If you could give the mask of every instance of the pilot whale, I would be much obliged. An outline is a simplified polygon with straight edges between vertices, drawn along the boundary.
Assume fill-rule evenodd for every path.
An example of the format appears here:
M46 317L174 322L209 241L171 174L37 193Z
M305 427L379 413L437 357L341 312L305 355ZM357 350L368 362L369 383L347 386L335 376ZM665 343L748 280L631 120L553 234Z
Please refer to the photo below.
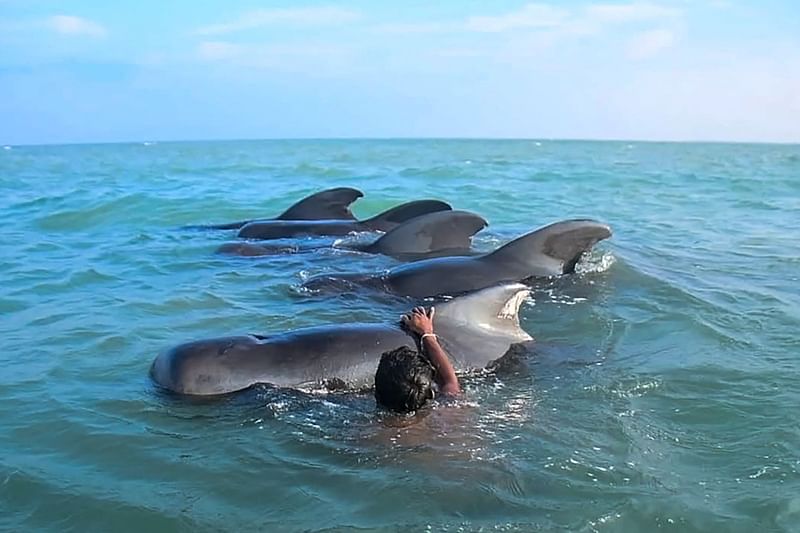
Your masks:
M416 340L397 324L336 324L306 328L266 336L246 335L203 340L182 344L159 354L151 365L150 374L153 381L163 389L184 395L219 395L243 390L257 384L270 384L281 387L308 387L332 381L354 388L370 387L382 353L403 346L416 348ZM530 292L523 284L506 284L485 289L436 305L435 326L437 335L458 371L482 368L506 354L511 346L532 341L532 337L521 329L518 316L520 305Z
M440 257L401 265L379 274L347 273L316 276L308 279L302 286L312 292L343 291L358 286L387 291L394 294L420 298L444 295L455 295L506 282L521 282L540 277L551 277L574 272L576 265L580 258L598 242L611 236L611 230L608 225L592 220L579 219L557 222L541 228L510 242L490 253L472 257Z
M407 221L419 216L434 212L452 210L451 206L443 201L435 200L417 200L398 205L369 219L362 220L275 220L255 221L248 223L241 228L237 236L242 238L266 240L315 235L326 236L339 236L354 232L375 231L388 231Z
M257 256L314 251L330 247L367 253L388 255L402 261L413 261L433 257L476 254L471 248L473 236L488 225L485 219L476 214L465 211L453 210L430 213L414 218L397 226L371 243L343 243L326 246L322 245L306 245L302 243L282 244L249 242L243 241L227 243L218 248L217 253L245 256Z
M298 201L272 220L357 220L350 208L351 204L365 195L360 190L347 187L339 187L325 190L312 194ZM201 226L206 229L238 229L255 220L241 221L221 224Z

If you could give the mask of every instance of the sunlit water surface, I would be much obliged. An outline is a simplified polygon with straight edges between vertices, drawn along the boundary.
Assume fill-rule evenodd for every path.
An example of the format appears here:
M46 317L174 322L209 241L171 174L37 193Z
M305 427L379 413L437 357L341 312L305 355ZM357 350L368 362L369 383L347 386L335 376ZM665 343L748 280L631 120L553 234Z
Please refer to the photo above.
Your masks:
M14 147L0 151L0 332L4 348L0 357L0 530L263 530L610 531L799 531L800 514L800 146L560 142L544 141L285 141ZM521 310L523 327L539 341L536 350L514 371L466 378L466 399L452 406L437 405L409 421L381 414L369 394L316 394L260 388L222 400L192 402L159 393L148 379L148 367L157 352L181 341L226 334L265 333L330 322L395 320L405 303L363 295L316 299L296 288L309 275L346 270L380 271L394 265L392 259L335 251L262 258L232 258L213 254L231 233L185 229L186 225L274 215L308 192L345 184L365 191L354 210L363 218L410 198L433 197L484 215L492 224L476 241L485 250L540 225L563 218L592 217L610 223L616 233L580 265L581 274L537 286Z

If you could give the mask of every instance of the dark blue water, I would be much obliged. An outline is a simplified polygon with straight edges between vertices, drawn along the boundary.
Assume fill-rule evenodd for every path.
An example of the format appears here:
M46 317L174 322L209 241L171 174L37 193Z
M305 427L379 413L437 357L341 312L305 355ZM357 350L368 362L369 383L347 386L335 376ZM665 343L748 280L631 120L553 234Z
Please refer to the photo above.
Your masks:
M0 334L3 340L0 380L0 530L266 530L619 531L797 531L800 519L800 263L800 150L799 146L599 142L427 141L285 141L18 147L0 150ZM390 267L394 260L335 251L249 259L214 255L229 233L182 230L183 225L274 215L308 192L345 184L366 192L354 210L363 217L412 198L435 197L484 215L492 224L476 241L484 250L553 220L588 216L610 223L616 233L581 264L579 275L537 287L522 309L522 326L538 340L538 348L517 372L466 378L467 401L402 422L381 415L369 394L326 394L259 389L221 401L187 402L156 392L146 375L154 354L178 342L215 335L270 332L336 321L395 320L397 305L365 296L313 299L296 290L310 274L358 269L376 271Z

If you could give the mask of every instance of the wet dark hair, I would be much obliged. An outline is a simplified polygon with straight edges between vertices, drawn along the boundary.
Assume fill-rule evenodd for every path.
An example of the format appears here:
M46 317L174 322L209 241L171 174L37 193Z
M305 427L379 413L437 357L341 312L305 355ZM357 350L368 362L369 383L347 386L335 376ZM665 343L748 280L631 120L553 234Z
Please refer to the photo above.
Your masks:
M376 400L381 406L394 411L406 413L417 410L433 397L434 370L429 361L417 352L405 346L383 353L375 377L375 394Z

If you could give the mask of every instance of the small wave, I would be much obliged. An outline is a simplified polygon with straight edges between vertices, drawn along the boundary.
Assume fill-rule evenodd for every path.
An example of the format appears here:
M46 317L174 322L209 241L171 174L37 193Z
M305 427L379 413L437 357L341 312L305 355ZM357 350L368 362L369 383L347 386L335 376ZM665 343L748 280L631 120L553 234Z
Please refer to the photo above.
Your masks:
M102 272L94 268L89 268L72 272L67 278L55 281L52 280L34 285L34 289L39 293L45 294L53 292L60 292L73 291L88 286L118 281L120 279L113 275Z
M540 298L542 294L547 295L546 301L553 304L572 305L580 304L588 301L587 298L581 297L576 297L559 293L554 287L537 291L536 298ZM533 306L537 303L535 297L534 299L533 294L525 301L530 301Z
M609 386L591 385L584 387L585 391L596 392L619 399L628 399L641 397L662 387L662 382L658 379L642 379L624 380Z
M398 173L402 177L426 177L424 178L435 177L438 179L461 177L466 170L454 165L447 165L445 166L436 166L423 168L415 167L409 167L402 170Z
M0 312L5 313L9 313L21 311L26 309L30 306L26 302L18 300L8 299L4 298L0 298Z
M610 251L603 252L593 251L593 252L584 256L580 262L576 265L575 272L579 274L602 273L608 271L616 262L616 258Z
M65 209L46 213L33 220L37 227L44 230L62 232L80 230L128 221L134 216L139 216L145 219L150 209L156 210L161 200L144 193L134 193L114 198L102 199L78 209Z
M320 288L309 287L305 284L306 280L303 280L300 282L289 286L289 294L298 297L305 298L309 298L322 295L324 291Z
M300 270L297 274L297 275L300 279L301 284L302 283L306 281L314 275L310 272L309 271L304 269L305 270Z
M601 527L607 527L607 523L608 524L622 518L622 514L618 512L610 512L612 513L607 513L595 519L588 520L588 524L592 531L596 531Z
M308 163L301 163L292 169L292 173L316 177L335 178L344 178L349 177L349 173L345 169L324 166L320 166Z

